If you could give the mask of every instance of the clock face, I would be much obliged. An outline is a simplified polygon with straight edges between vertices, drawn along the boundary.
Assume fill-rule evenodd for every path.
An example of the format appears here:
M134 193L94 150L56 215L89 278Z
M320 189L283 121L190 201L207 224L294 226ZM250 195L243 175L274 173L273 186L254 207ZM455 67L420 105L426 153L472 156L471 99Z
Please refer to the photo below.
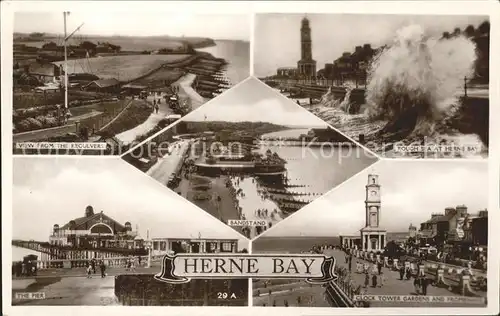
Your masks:
M373 190L373 191L370 192L371 196L376 196L377 194L377 192Z

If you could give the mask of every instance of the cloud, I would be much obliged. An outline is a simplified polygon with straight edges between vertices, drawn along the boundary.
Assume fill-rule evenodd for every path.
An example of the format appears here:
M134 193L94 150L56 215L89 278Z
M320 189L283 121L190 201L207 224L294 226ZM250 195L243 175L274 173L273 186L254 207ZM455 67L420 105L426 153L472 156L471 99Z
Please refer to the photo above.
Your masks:
M317 62L317 70L322 69L326 63L331 63L345 52L352 52L356 46L368 43L375 47L389 43L394 37L397 30L402 27L412 24L418 24L425 28L427 35L439 36L445 31L452 32L455 27L465 28L469 23L476 26L488 18L484 16L430 15L391 15L369 14L308 14L311 30L313 57ZM266 76L276 74L277 67L296 67L297 62L300 58L300 29L302 14L273 14L258 14L255 21L254 62L254 72L256 76Z
M280 95L267 86L255 79L251 79L244 82L233 89L222 95L213 101L208 103L184 117L184 121L204 121L206 116L206 121L221 121L240 122L244 121L259 122L266 122L288 126L305 126L309 127L326 126L326 123L294 102Z
M141 235L145 237L148 229L151 237L198 238L199 232L203 238L242 238L234 230L182 198L146 175L119 159L82 159L76 163L77 159L59 159L55 162L51 160L34 158L27 164L22 164L30 173L30 177L23 182L19 178L13 188L13 238L47 240L54 224L62 225L75 218L82 217L86 206L91 204L96 212L102 211L122 224L127 221L131 222L133 227L138 226ZM20 164L14 162L14 176L18 177L23 174L16 172Z
M347 181L332 192L310 204L274 227L264 236L335 236L341 234L356 234L365 224L365 188L368 173L375 173L379 175L379 181L381 185L381 227L390 232L398 232L407 231L408 225L413 224L417 226L428 219L432 213L444 213L444 208L465 204L471 213L476 213L488 206L488 196L487 192L488 180L487 163L483 162L417 161L406 161L384 160Z

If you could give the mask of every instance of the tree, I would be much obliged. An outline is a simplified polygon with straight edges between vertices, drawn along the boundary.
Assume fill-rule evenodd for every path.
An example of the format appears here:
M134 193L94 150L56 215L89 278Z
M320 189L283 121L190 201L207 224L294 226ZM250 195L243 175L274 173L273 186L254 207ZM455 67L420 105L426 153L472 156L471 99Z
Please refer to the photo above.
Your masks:
M95 51L97 46L97 45L89 41L82 41L84 42L80 43L79 47L84 49L88 51Z
M475 33L475 29L473 25L469 25L465 28L464 32L467 37L473 37Z
M399 257L402 253L402 251L398 244L394 241L389 241L384 249L384 254L388 254L386 255L392 258L396 258Z
M34 33L30 33L29 36L29 37L34 38L40 38L44 36L45 34L46 33L36 32L32 32Z
M52 42L47 43L42 46L42 49L47 50L54 50L58 48L58 45L54 42L50 41Z
M452 34L452 36L459 36L461 33L461 29L457 27L458 28L455 28Z

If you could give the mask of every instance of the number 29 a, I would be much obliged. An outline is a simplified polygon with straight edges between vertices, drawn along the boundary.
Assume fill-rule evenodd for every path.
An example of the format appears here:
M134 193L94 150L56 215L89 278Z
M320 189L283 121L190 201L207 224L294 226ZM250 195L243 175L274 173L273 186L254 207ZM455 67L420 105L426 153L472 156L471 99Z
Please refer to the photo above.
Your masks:
M228 293L224 292L218 292L217 294L217 298L220 299L228 299L228 298L232 299L236 299L236 296L233 292L230 296Z

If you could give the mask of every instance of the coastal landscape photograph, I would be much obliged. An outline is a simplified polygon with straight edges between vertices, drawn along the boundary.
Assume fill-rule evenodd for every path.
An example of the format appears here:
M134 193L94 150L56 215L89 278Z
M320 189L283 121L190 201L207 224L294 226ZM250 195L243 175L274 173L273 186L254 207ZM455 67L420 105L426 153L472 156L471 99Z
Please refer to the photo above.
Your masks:
M162 260L165 255L207 253L248 253L249 241L244 237L148 177L138 172L128 164L118 159L104 159L97 157L49 159L31 156L14 158L13 170L12 275L12 306L65 306L69 305L80 306L248 306L248 279L196 279L184 284L173 284L159 281L153 277L162 271ZM34 211L39 215L34 222ZM218 293L228 293L224 298Z
M344 133L378 154L393 158L487 158L489 143L489 84L490 24L488 16L470 15L388 15L366 14L265 14L255 15L254 75Z
M253 306L347 307L420 307L423 303L427 308L440 307L484 307L487 303L488 217L488 163L480 161L439 161L381 160L307 206L303 210L267 231L252 242L252 253L320 253L335 258L335 274L339 277L323 286L311 285L301 280L253 280Z
M292 101L282 96L255 78L249 78L223 95L190 113L174 124L138 146L122 157L126 161L197 206L249 238L253 238L260 234L349 178L377 161L374 155L329 126L324 122Z
M249 76L249 49L250 17L246 15L192 15L155 12L145 13L139 17L131 13L109 14L101 13L97 15L86 12L16 12L14 19L13 56L13 143L14 154L61 154L120 155L138 143L152 135L157 127L170 124ZM90 143L78 146L62 146L63 143ZM60 143L50 146L44 143ZM91 146L96 142L103 146Z

